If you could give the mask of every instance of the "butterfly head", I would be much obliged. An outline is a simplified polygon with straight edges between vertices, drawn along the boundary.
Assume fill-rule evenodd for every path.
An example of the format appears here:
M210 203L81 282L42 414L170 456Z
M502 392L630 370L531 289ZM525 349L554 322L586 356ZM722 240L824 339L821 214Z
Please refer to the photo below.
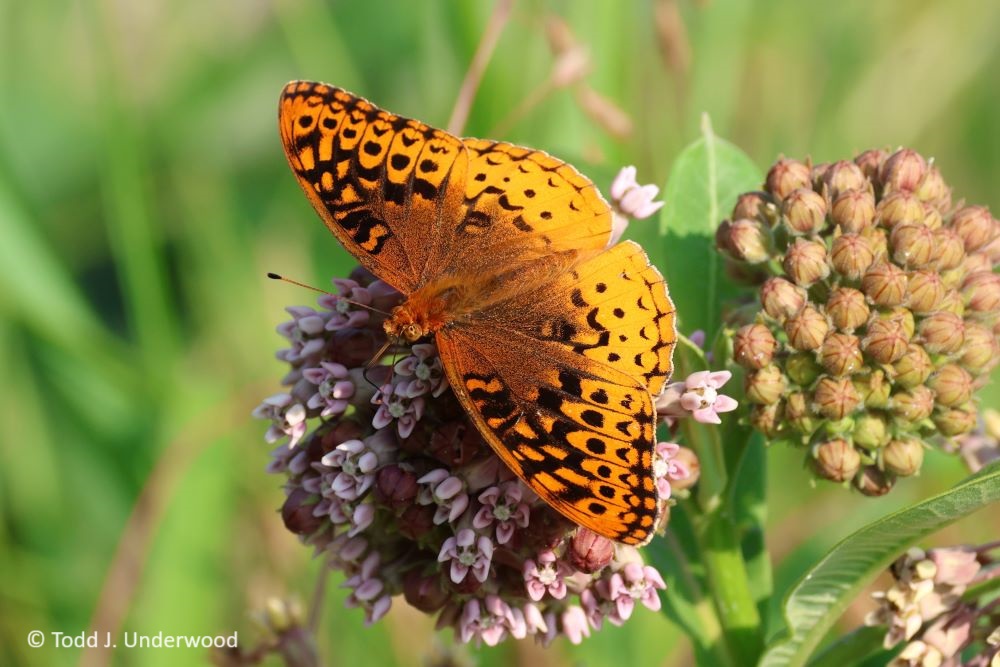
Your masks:
M390 316L383 324L384 329L390 340L412 344L429 335L432 331L425 315L413 309L410 303L405 303L393 309Z

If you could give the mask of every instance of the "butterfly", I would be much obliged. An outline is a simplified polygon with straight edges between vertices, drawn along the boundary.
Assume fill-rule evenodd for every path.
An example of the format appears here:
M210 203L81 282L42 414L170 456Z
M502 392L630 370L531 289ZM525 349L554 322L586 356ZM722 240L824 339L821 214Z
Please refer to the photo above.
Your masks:
M502 142L459 138L424 124L383 111L362 98L324 83L298 81L287 84L278 103L280 133L287 159L304 192L328 228L359 263L406 297L384 324L391 340L410 343L433 336L448 380L463 408L500 459L544 501L575 523L627 545L647 543L657 526L659 507L653 471L656 417L653 401L669 379L676 336L673 305L663 278L637 243L623 242L610 247L613 214L593 184L569 165L539 151Z

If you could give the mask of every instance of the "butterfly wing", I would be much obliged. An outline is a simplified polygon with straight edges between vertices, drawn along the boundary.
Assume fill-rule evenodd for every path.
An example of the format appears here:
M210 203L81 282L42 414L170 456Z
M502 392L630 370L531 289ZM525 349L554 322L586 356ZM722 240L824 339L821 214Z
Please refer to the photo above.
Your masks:
M476 314L474 319L437 332L437 343L450 383L459 399L500 458L543 499L571 520L611 539L634 545L650 540L657 522L657 500L652 464L656 423L651 391L659 393L669 375L675 336L673 310L664 282L638 245L624 242L579 264L546 288L544 294L523 291Z
M416 121L386 113L363 99L327 84L308 82L290 82L284 89L279 104L279 130L288 161L305 193L330 230L363 266L407 295L417 288L433 245L434 231L464 206L464 188L467 157L460 139Z
M327 226L364 267L406 294L443 276L496 271L495 266L530 262L560 249L603 249L611 232L611 212L592 183L568 165L543 153L508 144L456 137L413 120L393 115L350 93L323 83L291 82L284 89L279 104L279 130L288 161L306 195Z

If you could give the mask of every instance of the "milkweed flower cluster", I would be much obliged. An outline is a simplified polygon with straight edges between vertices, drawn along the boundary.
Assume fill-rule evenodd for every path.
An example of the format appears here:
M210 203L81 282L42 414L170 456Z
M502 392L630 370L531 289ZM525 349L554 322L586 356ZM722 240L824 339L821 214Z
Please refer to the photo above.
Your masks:
M867 496L887 493L898 478L918 473L926 446L935 443L954 450L955 439L977 426L976 392L998 360L1000 321L1000 275L993 272L1000 262L1000 224L985 207L953 204L951 192L935 165L911 149L866 151L853 159L818 165L782 158L769 170L763 191L741 194L731 215L718 229L715 243L738 279L758 286L760 312L733 335L734 358L746 371L746 397L752 404L751 423L768 438L806 444L813 470L822 478L851 483Z
M939 667L946 664L955 667L995 667L1000 664L1000 636L1000 608L995 598L982 600L966 594L971 588L1000 575L1000 566L992 552L1000 548L1000 542L975 547L958 547L924 550L912 547L889 568L894 582L888 589L874 593L878 608L866 615L865 624L871 626L888 626L883 645L888 649L907 642L890 664L894 667Z
M335 280L338 295L320 296L318 308L289 307L291 319L277 328L288 344L276 355L290 367L282 382L287 390L264 400L253 414L271 422L265 438L276 445L268 471L286 477L282 514L285 525L344 575L348 606L360 608L369 624L381 619L400 595L415 608L436 616L439 628L451 627L461 641L493 645L505 639L532 636L546 644L561 635L576 643L605 624L623 624L639 606L658 610L665 581L656 569L644 563L638 550L609 540L568 521L542 501L504 466L475 428L450 390L434 346L428 343L385 348L384 315L402 300L398 293L360 268L347 280ZM666 505L673 489L693 483L698 468L693 453L669 442L656 446L653 472L662 504ZM676 416L706 416L729 405L712 394L719 378L694 378L667 411ZM683 396L700 392L700 402ZM368 363L383 350L376 364Z

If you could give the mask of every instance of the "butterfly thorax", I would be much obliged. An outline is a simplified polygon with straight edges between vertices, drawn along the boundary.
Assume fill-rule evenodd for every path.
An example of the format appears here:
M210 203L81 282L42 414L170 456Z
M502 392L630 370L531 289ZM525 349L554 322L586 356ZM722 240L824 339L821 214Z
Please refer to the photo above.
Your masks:
M454 279L447 279L430 283L412 293L404 303L394 308L383 326L388 337L392 340L413 343L442 329L461 315L464 309L463 305L468 299L469 285L463 285Z

